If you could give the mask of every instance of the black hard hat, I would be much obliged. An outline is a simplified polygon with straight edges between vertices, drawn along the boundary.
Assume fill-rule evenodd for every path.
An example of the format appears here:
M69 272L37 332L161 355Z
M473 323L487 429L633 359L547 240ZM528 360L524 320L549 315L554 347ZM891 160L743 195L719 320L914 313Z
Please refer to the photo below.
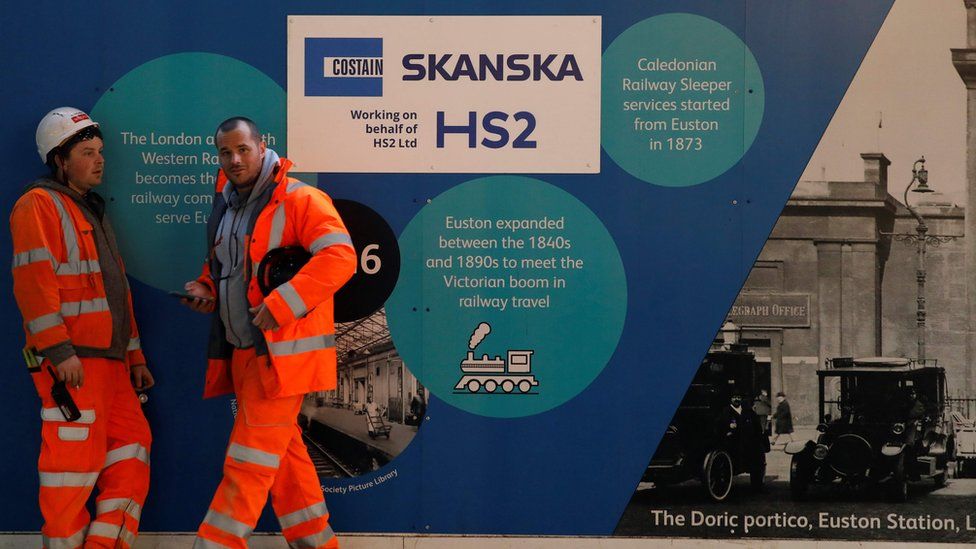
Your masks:
M311 257L311 253L299 246L289 246L273 249L266 253L260 263L256 274L259 288L263 295L266 296L279 286L289 281L308 261Z

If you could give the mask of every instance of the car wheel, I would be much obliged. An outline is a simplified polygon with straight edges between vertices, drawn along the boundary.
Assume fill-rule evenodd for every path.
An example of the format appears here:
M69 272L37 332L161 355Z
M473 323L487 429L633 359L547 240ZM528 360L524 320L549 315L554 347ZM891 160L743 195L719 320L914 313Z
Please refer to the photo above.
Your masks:
M714 450L707 455L703 467L703 483L709 497L712 501L719 502L723 501L728 498L731 491L733 476L733 467L731 458L728 453L723 450Z
M896 502L903 502L907 500L908 492L908 486L905 468L905 455L903 451L896 459L893 466L892 477L890 481L890 495L892 500Z
M802 454L797 454L792 457L790 471L790 490L792 498L796 500L801 500L805 498L808 491L810 480L809 466L805 463L806 459Z
M764 455L760 462L750 473L750 480L751 486L754 490L758 491L763 489L765 476L767 468L767 466Z

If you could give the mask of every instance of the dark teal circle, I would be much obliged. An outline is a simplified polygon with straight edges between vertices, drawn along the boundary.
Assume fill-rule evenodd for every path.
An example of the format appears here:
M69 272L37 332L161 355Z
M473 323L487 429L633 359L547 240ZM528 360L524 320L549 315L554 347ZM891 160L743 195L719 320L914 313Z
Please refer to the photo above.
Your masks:
M717 177L736 164L748 150L756 137L764 112L764 88L761 72L753 54L738 36L721 24L701 16L683 13L674 13L651 17L633 25L616 38L604 53L602 80L602 145L614 162L633 176L656 185L675 187L696 185ZM717 87L709 91L694 88L706 84Z
M627 304L626 276L617 247L601 220L586 206L564 190L536 179L516 176L496 176L472 180L444 192L423 208L400 235L401 261L400 279L386 306L390 331L395 345L406 365L436 397L458 408L480 415L495 417L519 417L540 413L568 401L586 388L608 363L622 332ZM496 392L456 390L474 331L484 322L491 330L471 352L479 359L483 354L508 360L508 351L531 351L531 374L539 384L526 394L501 391L502 377L497 380ZM564 229L513 231L492 226L482 229L447 229L447 216L457 219L563 219ZM515 296L534 300L550 296L549 308L514 308L511 301L505 309L463 306L461 300L475 295L488 300ZM501 242L505 236L524 240L525 248L453 249L445 247L445 240L459 238ZM503 278L506 287L472 289L446 286L444 276ZM456 256L516 261L517 268L469 267ZM530 236L562 237L548 242L569 245L569 249L531 249ZM550 288L511 289L511 278L550 280ZM544 268L547 260L558 266L564 255L583 262L581 269ZM451 267L436 266L431 260L454 256ZM563 278L566 287L555 288L551 277Z
M218 166L208 160L215 157L212 135L220 122L233 116L245 116L257 122L262 132L274 138L269 147L285 155L285 93L279 85L259 70L234 58L210 53L193 52L164 56L140 65L116 81L102 96L92 110L92 118L100 124L105 143L106 177L98 192L105 197L128 273L142 282L162 290L181 289L186 281L197 277L207 253L205 238L206 218L210 212L215 188L213 182L203 183L208 176L215 177ZM145 184L137 181L146 177L192 177L193 184ZM146 163L152 154L166 158L195 158L197 163L181 164ZM176 138L181 134L190 138L190 145L171 142L169 136ZM176 205L139 203L154 200L179 200ZM146 137L146 144L135 142L123 132ZM166 224L156 215L177 215Z

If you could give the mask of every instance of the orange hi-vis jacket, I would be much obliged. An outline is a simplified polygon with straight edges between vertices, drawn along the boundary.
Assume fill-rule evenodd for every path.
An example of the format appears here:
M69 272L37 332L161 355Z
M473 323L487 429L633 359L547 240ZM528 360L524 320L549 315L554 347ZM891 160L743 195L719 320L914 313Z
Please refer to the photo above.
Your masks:
M92 224L72 197L57 182L41 180L33 185L16 203L10 217L14 255L12 267L14 295L23 316L27 345L44 355L46 350L61 349L58 355L63 355L65 343L70 345L67 356L49 355L53 363L71 357L71 349L79 356L116 358L130 365L145 364L132 307L131 296L111 228L105 218L97 228ZM102 271L112 261L117 261L117 272L121 273L120 287L115 292L124 292L125 310L114 312L127 317L128 339L117 352L113 348L113 319ZM104 231L110 257L99 257L94 231Z
M253 327L256 354L270 356L271 367L261 371L261 381L267 398L277 398L336 388L336 360L333 296L356 271L356 254L350 237L330 198L323 191L286 176L292 162L282 158L274 173L274 183L266 187L258 199L258 211L247 228L245 273L248 307L254 307L264 302L279 325L279 329L263 332ZM254 275L263 257L270 249L298 245L312 253L311 260L290 280L263 298ZM214 310L208 349L208 362L204 399L234 391L229 368L234 347L227 341L219 312ZM213 211L208 222L207 245L211 252L198 281L208 286L221 304L213 274L221 272L213 249L219 224L228 207L223 196L223 190L228 181L222 170L218 174Z

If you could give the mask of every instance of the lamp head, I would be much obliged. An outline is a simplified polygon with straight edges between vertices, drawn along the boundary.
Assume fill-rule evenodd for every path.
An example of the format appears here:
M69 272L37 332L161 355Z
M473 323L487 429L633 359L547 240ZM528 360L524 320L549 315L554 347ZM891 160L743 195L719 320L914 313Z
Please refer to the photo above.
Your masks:
M913 180L918 182L918 184L912 192L921 193L931 193L935 191L928 186L928 172L925 168L925 160L923 156L913 164Z

